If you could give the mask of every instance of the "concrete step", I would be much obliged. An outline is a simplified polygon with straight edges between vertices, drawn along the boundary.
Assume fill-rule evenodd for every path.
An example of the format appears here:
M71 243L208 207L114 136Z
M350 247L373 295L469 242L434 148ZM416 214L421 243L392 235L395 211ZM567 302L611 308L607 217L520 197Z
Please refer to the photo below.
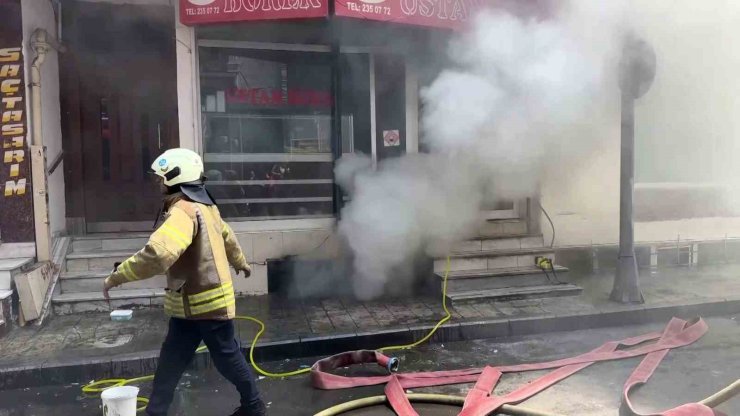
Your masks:
M548 285L494 289L453 292L447 292L447 299L453 303L462 303L468 301L490 300L499 301L534 298L541 298L565 296L574 296L579 295L582 291L581 287L571 284L556 284L554 285Z
M59 282L61 294L65 294L83 292L93 292L102 290L104 279L109 275L110 271L102 271L98 272L92 271L84 272L65 272L61 274ZM113 289L115 291L131 289L154 289L166 287L166 276L160 275L149 279L131 282Z
M11 321L12 297L13 292L10 290L6 290L0 289L0 338L6 335L12 329L13 325Z
M114 263L123 261L135 253L135 250L118 250L114 251L106 250L99 250L95 251L73 252L67 255L65 265L65 271L70 272L101 271L111 272L114 267Z
M72 243L72 252L102 251L114 251L131 250L135 251L143 247L148 240L150 234L146 233L117 233L111 234L105 233L103 234L93 234L75 237Z
M542 235L538 235L518 234L518 235L495 237L480 237L461 242L453 246L452 253L461 253L482 251L539 248L544 247L544 240Z
M451 272L448 277L447 287L449 292L459 292L479 290L500 289L510 287L540 286L556 283L555 277L559 280L568 272L567 268L556 265L554 278L552 272L548 271L549 277L540 269L534 266L504 269L492 269ZM441 288L443 284L444 272L435 273L440 280Z
M53 309L55 314L61 315L90 312L105 312L117 309L142 309L162 306L164 301L164 289L124 289L110 292L110 301L105 300L101 291L62 294L55 296L52 300Z
M32 258L16 258L12 259L0 259L0 291L12 290L13 285L13 278L26 268L31 266L34 262Z
M515 235L522 235L528 233L528 228L527 221L523 219L506 219L502 220L487 220L481 221L478 225L478 234L480 237L489 238L503 237Z
M534 265L535 257L542 256L554 258L554 253L552 249L548 247L505 250L494 250L458 253L453 253L450 257L450 271L476 270L491 269L508 269L526 267ZM446 258L434 259L434 273L443 273L446 269Z

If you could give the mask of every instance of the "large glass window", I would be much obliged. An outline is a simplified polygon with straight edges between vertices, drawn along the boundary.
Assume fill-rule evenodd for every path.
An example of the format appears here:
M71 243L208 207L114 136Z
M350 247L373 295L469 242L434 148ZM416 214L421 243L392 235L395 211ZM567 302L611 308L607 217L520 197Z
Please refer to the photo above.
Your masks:
M201 102L205 167L211 189L220 206L223 216L235 219L256 219L327 216L332 215L333 163L331 144L332 117L331 68L328 54L319 53L202 47L200 51Z
M372 151L371 140L372 132L371 121L370 78L369 55L358 53L341 54L340 65L341 87L342 141L342 153L360 153L371 156Z

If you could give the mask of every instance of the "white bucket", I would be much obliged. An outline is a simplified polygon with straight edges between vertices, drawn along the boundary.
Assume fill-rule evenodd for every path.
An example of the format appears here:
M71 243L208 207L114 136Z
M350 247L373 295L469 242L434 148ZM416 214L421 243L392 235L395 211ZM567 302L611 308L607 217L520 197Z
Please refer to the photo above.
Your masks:
M101 395L103 406L103 416L136 416L137 400L137 396L139 391L139 387L129 386L120 386L118 387L114 387L104 390Z

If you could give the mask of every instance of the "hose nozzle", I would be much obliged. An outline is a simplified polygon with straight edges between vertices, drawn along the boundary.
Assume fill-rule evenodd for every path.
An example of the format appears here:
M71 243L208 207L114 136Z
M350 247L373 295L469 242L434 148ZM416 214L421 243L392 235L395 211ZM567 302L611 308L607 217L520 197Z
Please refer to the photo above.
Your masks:
M554 267L552 259L545 257L541 256L537 256L536 258L535 256L535 266L543 270L550 270L554 269Z

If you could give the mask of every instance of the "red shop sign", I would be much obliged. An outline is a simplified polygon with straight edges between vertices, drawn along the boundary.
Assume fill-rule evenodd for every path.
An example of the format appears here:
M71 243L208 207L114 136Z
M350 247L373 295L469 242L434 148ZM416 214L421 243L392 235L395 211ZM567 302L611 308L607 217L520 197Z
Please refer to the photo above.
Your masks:
M226 91L225 99L228 104L245 104L253 106L281 106L285 105L292 106L331 107L333 101L330 91L325 91L302 89L289 89L286 96L281 89L257 88L231 88Z
M328 0L180 0L180 19L182 23L188 25L210 23L263 20L310 18L324 17L328 15Z
M335 0L335 15L405 24L456 29L464 28L469 20L482 6L482 0Z

